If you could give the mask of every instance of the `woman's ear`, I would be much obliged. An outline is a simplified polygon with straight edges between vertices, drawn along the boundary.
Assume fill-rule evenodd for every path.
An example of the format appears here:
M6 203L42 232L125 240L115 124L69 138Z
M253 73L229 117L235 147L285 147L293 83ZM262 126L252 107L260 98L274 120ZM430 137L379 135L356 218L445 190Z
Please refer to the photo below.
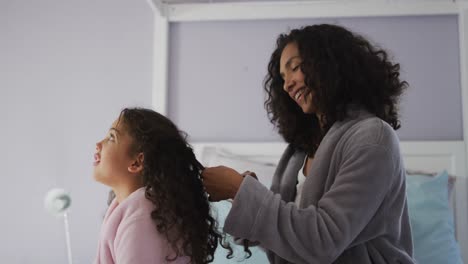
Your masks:
M128 170L131 174L132 173L138 174L142 172L144 165L144 154L142 153L138 153L132 163L128 168Z

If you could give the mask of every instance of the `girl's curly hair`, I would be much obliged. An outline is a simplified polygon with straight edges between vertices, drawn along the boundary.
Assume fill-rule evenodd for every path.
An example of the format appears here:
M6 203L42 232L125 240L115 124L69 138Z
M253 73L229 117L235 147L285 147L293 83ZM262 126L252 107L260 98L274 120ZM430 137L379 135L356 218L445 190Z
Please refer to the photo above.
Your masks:
M322 24L309 26L293 30L288 34L281 34L277 39L275 51L272 53L265 79L264 86L267 96L265 104L270 120L278 129L285 141L300 149L307 151L309 155L313 156L326 132L337 121L341 121L346 118L350 107L357 106L365 109L388 123L396 130L400 127L400 121L398 117L397 108L400 96L408 83L399 79L400 64L391 63L385 50L376 47L363 37L353 33L342 27L334 25ZM315 92L313 101L321 116L320 123L316 115L305 114L283 89L284 81L280 74L280 60L283 49L290 43L296 43L302 60L301 70L304 74L306 87Z
M198 161L186 140L186 134L182 132L167 118L152 110L140 108L124 108L120 114L119 121L132 138L133 142L130 154L144 153L144 162L142 176L146 187L145 195L155 206L155 210L150 213L158 231L166 236L176 255L167 261L173 260L179 256L189 256L192 263L208 263L213 261L218 242L229 251L228 258L232 257L233 250L225 239L225 236L218 231L216 221L210 214L210 205L201 180L201 171L203 167Z

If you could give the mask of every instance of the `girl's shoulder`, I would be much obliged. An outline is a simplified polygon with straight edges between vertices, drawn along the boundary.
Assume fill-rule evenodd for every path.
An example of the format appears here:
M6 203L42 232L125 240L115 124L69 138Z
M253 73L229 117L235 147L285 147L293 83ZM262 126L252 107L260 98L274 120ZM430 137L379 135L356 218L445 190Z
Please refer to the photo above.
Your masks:
M155 208L155 205L151 201L146 198L145 192L145 188L143 187L133 193L123 202L119 206L124 219L136 218L143 217L149 217L151 213Z

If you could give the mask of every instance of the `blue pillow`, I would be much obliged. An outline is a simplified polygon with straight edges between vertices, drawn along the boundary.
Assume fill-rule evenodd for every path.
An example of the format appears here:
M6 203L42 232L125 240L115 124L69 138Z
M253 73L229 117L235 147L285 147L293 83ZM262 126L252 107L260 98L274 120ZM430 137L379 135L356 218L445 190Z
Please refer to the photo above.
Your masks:
M428 177L425 175L411 175L406 178L407 188L407 198L414 245L414 257L418 263L427 264L459 264L463 263L461 258L459 246L455 239L453 214L449 206L447 185L449 177L445 170L435 177Z
M215 253L214 260L212 263L224 264L231 263L233 264L246 263L256 264L269 263L268 259L266 255L265 251L257 246L253 247L248 247L252 254L251 258L245 259L246 254L242 245L238 245L234 243L232 237L228 235L229 239L228 240L234 252L234 257L230 259L226 258L228 251L219 245ZM224 226L224 222L232 206L231 202L225 201L217 202L210 204L214 212L214 216L218 216L216 218L219 224L219 230L222 231L222 227Z

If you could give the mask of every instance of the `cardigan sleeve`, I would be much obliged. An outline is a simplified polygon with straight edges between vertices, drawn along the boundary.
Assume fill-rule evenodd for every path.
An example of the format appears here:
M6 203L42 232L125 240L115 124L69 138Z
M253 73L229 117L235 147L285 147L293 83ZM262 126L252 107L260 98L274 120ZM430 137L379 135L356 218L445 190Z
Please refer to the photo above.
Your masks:
M331 263L345 250L369 223L385 198L395 172L395 165L393 153L380 145L362 145L345 154L336 174L335 181L331 187L316 204L300 210L293 202L285 203L279 194L275 194L249 176L244 179L234 200L232 208L225 222L224 230L234 236L260 242L265 248L292 263ZM375 230L368 237L379 235L383 230Z

